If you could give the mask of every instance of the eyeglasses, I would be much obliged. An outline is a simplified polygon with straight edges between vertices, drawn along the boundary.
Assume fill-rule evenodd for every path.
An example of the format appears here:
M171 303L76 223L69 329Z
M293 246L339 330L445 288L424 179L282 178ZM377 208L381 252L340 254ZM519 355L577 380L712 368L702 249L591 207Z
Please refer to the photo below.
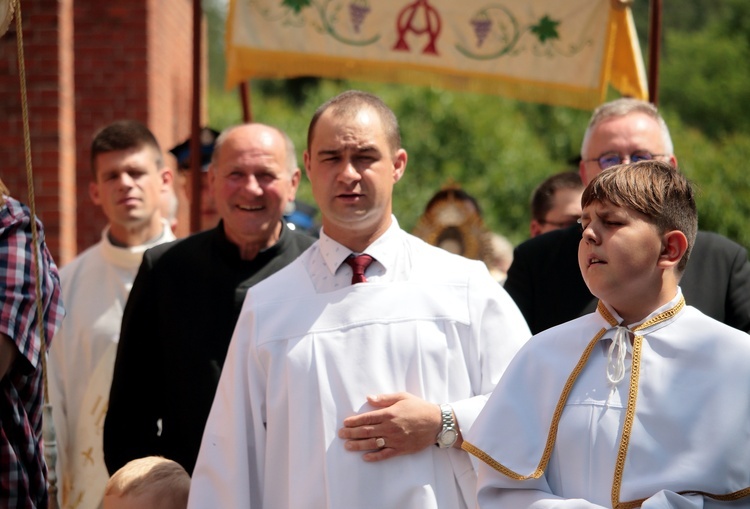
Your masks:
M580 220L576 219L572 219L570 220L561 222L555 221L547 221L549 220L540 221L540 224L548 224L553 226L559 229L567 228L576 224Z
M653 154L647 151L636 151L629 155L622 156L617 153L607 153L602 155L597 158L587 159L583 162L591 162L596 161L602 170L622 163L626 160L630 163L634 163L642 161L651 160L657 157L663 157L669 154Z

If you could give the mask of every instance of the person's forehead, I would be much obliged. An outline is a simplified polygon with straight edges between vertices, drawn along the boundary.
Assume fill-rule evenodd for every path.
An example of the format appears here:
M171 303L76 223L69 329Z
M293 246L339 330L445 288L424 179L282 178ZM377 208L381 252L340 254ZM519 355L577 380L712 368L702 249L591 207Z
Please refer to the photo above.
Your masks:
M237 147L252 146L268 147L273 146L283 145L284 140L280 133L276 130L263 125L253 124L238 127L228 134L225 145L233 146Z
M555 192L552 198L552 206L551 210L555 211L564 209L570 206L576 206L580 209L581 196L583 192L583 189L561 188Z
M623 144L634 144L663 145L663 138L659 123L653 118L641 112L634 112L627 115L609 118L600 122L593 128L590 142L591 146L596 145L601 149L606 149L610 144L614 148Z
M360 143L366 141L377 144L386 142L384 129L381 118L375 109L365 105L360 107L353 111L342 114L338 114L332 109L325 111L316 124L312 144L318 148L331 143L348 142L354 141Z
M284 141L281 135L274 130L257 126L243 126L230 134L221 146L218 156L219 161L240 157L253 155L271 157L282 161L285 155L285 150Z
M594 200L582 208L582 215L586 216L595 215L610 215L622 211L628 211L627 207L618 206L606 199Z
M100 153L95 156L94 162L97 172L119 170L126 170L131 167L139 167L155 165L158 155L155 149L146 145L142 145L126 149L109 151Z

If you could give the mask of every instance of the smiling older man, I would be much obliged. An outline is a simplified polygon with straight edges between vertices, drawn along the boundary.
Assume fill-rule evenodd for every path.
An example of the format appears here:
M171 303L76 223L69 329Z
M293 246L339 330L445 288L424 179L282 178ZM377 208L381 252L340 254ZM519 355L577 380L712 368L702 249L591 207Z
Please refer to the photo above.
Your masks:
M125 308L104 432L104 451L107 467L112 473L132 459L158 454L177 461L190 473L193 469L203 431L233 329L247 289L291 262L315 240L288 228L281 217L286 205L294 200L300 176L293 145L287 135L276 128L260 124L248 124L226 129L217 140L209 175L209 183L221 220L217 228L147 251Z

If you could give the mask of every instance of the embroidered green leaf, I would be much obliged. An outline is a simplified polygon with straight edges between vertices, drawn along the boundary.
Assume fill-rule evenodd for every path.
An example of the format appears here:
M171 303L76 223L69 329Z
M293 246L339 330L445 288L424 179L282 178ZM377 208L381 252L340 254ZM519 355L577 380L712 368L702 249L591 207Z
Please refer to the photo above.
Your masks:
M544 43L549 39L559 39L559 35L557 31L557 27L560 22L553 20L547 15L546 15L539 20L538 24L531 27L531 31L536 34L540 42Z
M283 0L282 5L290 8L294 10L297 15L304 7L310 6L312 0Z

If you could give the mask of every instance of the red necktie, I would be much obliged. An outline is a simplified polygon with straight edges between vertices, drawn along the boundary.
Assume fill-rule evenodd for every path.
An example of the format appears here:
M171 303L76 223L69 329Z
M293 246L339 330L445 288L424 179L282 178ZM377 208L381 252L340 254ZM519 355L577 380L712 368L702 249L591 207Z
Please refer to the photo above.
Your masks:
M352 280L352 284L366 282L367 280L364 273L367 267L372 263L373 259L370 255L364 254L355 256L351 254L344 262L350 265L353 271Z

